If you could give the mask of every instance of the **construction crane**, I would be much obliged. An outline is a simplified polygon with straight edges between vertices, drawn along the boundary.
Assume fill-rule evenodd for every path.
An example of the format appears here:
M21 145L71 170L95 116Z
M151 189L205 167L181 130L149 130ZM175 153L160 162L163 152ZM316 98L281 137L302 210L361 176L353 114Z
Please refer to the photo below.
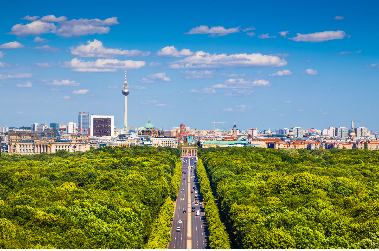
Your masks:
M216 123L220 123L224 124L228 122L209 122L214 124L214 127L213 131L215 131L215 125Z

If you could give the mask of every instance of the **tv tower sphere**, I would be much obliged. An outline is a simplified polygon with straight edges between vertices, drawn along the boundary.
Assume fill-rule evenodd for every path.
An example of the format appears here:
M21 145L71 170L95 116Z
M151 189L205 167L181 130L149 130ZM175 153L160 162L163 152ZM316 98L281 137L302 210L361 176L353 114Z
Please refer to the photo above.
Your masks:
M128 132L127 131L127 97L129 93L128 87L127 85L126 74L126 70L125 72L125 78L124 87L122 91L122 93L125 97L124 115L124 133Z

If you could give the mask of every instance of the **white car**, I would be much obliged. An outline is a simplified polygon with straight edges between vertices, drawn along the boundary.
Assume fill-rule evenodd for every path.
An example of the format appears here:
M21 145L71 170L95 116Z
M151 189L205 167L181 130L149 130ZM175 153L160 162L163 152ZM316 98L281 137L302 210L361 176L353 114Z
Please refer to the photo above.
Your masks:
M181 228L179 227L177 227L176 230L178 232L180 232Z
M182 222L182 220L178 220L178 223L181 224Z

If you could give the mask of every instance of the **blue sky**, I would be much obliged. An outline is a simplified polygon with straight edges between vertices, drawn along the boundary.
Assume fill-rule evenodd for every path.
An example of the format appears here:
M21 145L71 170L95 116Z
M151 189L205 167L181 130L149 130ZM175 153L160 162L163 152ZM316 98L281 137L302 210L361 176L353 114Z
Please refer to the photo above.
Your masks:
M38 1L2 1L0 12L0 126L29 126L33 123L60 123L77 122L78 112L87 110L93 115L115 115L115 125L122 129L123 117L123 98L121 91L124 80L124 68L126 63L130 93L128 97L128 124L141 127L150 119L155 126L169 129L182 123L193 128L213 129L212 121L228 122L225 128L232 126L235 119L239 129L274 129L298 126L305 128L350 127L350 120L360 121L360 125L379 132L378 117L378 70L379 62L377 17L379 10L377 1L159 1Z

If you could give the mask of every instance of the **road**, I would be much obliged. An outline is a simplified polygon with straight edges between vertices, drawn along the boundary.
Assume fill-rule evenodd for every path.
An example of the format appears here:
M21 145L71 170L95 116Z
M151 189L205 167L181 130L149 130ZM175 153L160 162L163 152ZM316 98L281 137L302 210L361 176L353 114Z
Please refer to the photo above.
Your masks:
M209 248L208 241L208 227L205 216L204 209L200 209L203 200L199 192L199 184L196 180L195 162L197 158L193 157L184 157L183 162L182 177L178 194L174 216L172 223L171 237L171 241L169 244L169 249L202 249ZM201 215L195 215L198 210ZM177 227L180 227L180 231L176 231ZM192 207L194 207L194 211L192 211ZM186 213L182 212L186 209ZM182 223L178 223L180 219Z

